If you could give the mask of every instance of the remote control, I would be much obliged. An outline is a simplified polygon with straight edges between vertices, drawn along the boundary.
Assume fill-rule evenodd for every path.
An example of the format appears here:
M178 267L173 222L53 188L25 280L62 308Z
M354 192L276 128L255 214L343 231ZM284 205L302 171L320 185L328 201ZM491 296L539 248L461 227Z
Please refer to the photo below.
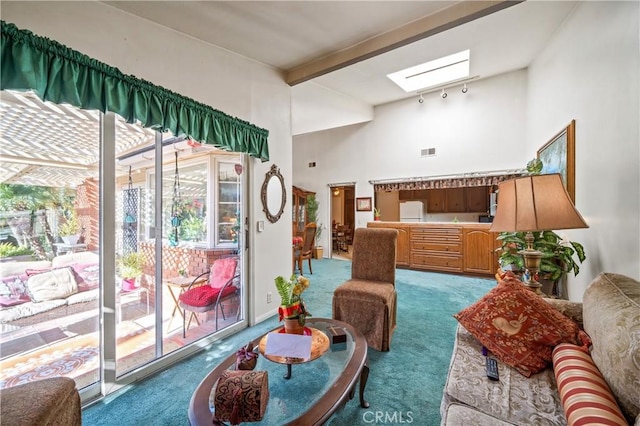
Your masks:
M486 372L487 376L490 380L497 381L499 380L499 377L497 361L495 359L488 357L486 357Z

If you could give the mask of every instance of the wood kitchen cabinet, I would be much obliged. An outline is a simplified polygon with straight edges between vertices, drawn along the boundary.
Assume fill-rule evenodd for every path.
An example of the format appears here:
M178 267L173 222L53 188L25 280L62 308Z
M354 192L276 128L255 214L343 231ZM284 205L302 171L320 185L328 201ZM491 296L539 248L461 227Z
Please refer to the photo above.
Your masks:
M410 264L410 268L434 270L453 272L462 272L463 268L462 255L462 235L460 226L443 227L437 226L432 227L428 226L421 227L412 227L410 237L411 245Z
M396 250L396 264L399 266L404 266L409 267L410 263L410 228L406 227L397 227L398 232L398 236Z
M478 213L487 213L488 209L489 187L485 186L481 186L477 187L466 187L466 204L467 212Z
M494 276L497 269L498 263L498 255L494 250L501 245L496 239L499 233L489 232L490 224L462 223L458 224L446 223L413 223L377 221L368 223L366 227L398 229L398 235L396 254L396 266L401 267L408 267L412 269Z
M446 212L446 189L432 189L428 191L427 206L427 213L439 213Z
M463 265L465 273L494 275L497 269L497 257L494 250L498 233L490 232L484 227L475 228L471 226L467 226L463 229L464 253L464 261Z
M446 212L452 212L456 213L461 212L466 212L467 210L465 198L465 188L451 188L446 190Z
M374 222L368 224L367 227L372 228L390 228L398 230L398 235L396 247L396 266L410 267L410 227L398 222L391 225L387 222Z
M465 212L482 213L486 213L488 209L488 191L486 186L481 187L450 188L444 189L434 189L428 190L427 203L427 212L432 213L460 213Z

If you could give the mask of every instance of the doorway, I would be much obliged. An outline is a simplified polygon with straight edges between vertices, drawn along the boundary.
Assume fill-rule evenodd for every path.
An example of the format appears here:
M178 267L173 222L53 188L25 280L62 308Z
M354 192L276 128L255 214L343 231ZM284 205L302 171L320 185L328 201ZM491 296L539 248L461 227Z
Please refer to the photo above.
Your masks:
M332 235L331 254L330 258L346 260L350 260L352 247L353 233L355 226L355 184L345 184L343 185L333 185L330 187L331 193L331 225Z

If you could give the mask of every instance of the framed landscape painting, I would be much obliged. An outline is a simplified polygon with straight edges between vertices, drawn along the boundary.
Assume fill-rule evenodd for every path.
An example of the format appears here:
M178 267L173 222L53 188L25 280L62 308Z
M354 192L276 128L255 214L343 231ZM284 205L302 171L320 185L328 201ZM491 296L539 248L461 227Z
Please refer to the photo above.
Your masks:
M371 211L372 209L371 197L364 197L360 198L356 198L356 211Z
M558 173L561 175L563 182L572 201L575 203L575 120L572 120L570 124L539 149L537 152L538 159L542 161L543 165L541 173L544 174Z

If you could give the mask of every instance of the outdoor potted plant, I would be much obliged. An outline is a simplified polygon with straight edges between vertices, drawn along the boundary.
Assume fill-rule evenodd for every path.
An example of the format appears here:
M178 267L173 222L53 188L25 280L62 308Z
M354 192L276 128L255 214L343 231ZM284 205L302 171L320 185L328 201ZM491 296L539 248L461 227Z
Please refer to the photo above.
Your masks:
M145 256L142 253L135 252L119 257L118 268L119 274L122 279L122 291L129 291L134 290L137 286L137 279L142 276L144 268L146 264Z
M77 243L80 236L80 224L77 218L77 215L73 211L66 219L63 223L58 226L58 234L62 239L64 243L72 245Z
M302 298L302 293L310 286L310 281L302 275L298 276L292 275L288 280L281 276L275 277L275 285L281 298L281 302L278 311L280 321L284 321L284 328L286 333L291 334L304 334L304 325L307 317L312 315L307 311L306 306Z

